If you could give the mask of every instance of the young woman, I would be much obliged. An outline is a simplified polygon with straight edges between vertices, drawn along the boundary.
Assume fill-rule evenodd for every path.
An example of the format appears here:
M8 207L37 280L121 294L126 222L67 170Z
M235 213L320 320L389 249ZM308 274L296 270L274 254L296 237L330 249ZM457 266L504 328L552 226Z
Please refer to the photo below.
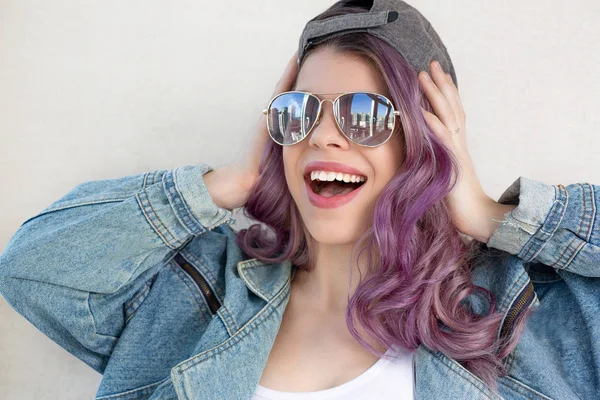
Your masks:
M600 229L598 222L600 187L586 183L554 186L519 177L496 202L484 193L467 152L465 117L449 57L437 36L420 13L402 1L340 1L306 25L298 53L293 56L270 101L247 156L238 163L216 169L204 164L80 184L19 228L0 257L0 291L8 303L53 340L103 375L97 399L400 399L592 399L600 388L600 326L595 322L600 311ZM246 214L260 223L238 232L231 230L232 210L244 206ZM405 45L384 33L404 28L412 39ZM426 58L433 53L447 66L447 72Z

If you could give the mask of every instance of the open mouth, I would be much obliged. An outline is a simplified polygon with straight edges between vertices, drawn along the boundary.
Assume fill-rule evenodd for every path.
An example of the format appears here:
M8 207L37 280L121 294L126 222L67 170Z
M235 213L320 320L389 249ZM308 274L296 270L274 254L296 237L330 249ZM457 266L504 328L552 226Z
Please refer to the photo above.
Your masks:
M325 197L331 197L342 196L351 192L357 189L363 185L367 180L360 182L356 182L356 183L340 181L336 180L332 181L324 181L316 180L312 181L310 178L310 173L304 177L308 185L314 193L320 196Z

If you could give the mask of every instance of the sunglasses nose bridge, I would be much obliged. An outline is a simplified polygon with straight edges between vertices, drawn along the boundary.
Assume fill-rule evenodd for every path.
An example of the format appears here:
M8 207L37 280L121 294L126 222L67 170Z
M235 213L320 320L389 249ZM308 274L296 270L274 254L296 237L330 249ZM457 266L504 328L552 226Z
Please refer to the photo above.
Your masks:
M334 119L335 117L335 102L337 99L332 100L330 99L319 99L319 114L317 120L318 123L321 120L323 112L323 103L325 102L329 102L332 104L332 108L334 112Z

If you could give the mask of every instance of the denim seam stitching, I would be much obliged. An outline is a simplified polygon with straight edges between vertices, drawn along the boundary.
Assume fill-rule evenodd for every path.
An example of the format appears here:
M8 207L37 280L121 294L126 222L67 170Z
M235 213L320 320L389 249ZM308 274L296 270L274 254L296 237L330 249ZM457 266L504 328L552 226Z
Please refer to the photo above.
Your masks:
M565 269L567 266L566 261L561 261L564 259L565 255L570 248L575 238L573 238L564 248L562 252L557 259L551 266L560 269ZM556 229L558 229L558 225L564 216L564 213L566 213L566 209L568 205L568 193L566 188L562 185L555 186L558 190L559 198L562 199L563 195L563 187L565 193L566 201L563 207L562 216L557 224Z
M166 235L171 233L160 228L165 226L160 219L156 215L153 209L150 207L150 213L145 203L149 203L146 191L145 190L135 195L139 206L146 219L154 230L160 237L167 246L172 249L177 249L179 241L177 240L173 243L167 239ZM160 225L160 226L153 221L156 219Z
M560 187L553 186L555 193L555 200L549 214L546 219L542 224L538 232L536 232L524 246L521 252L521 258L528 262L533 260L538 255L548 242L560 224L565 214L566 206L568 203L568 195L564 204L560 201L563 198L562 193L562 188ZM549 228L547 230L543 228Z
M126 306L126 310L133 308L134 308L134 304L138 301L139 298L147 293L150 289L150 285L146 282L145 281L144 286L136 296L130 300L129 305Z
M131 197L119 197L117 198L100 199L91 201L79 202L75 201L70 203L65 204L63 203L59 206L54 207L45 209L27 220L22 223L28 222L28 221L41 216L52 212L59 211L65 209L73 208L86 205L90 205L107 203L114 202L121 202L126 200Z
M568 259L569 255L572 255L572 251L569 251L573 248L573 243L578 239L576 235L574 235L574 237L564 246L563 250L557 259L557 261L552 265L557 267L565 270L566 266L566 260Z
M141 394L146 394L149 389L156 386L159 386L170 379L170 376L160 381L156 382L134 389L128 390L125 392L97 397L96 396L95 400L108 400L117 399L133 395L139 396ZM151 392L149 393L154 393L154 390ZM137 393L141 391L143 393Z
M156 219L164 229L173 239L173 243L178 247L183 243L173 232L171 232L167 225L161 220L158 214L154 209L149 197L146 191L144 191L147 197L147 203L149 207Z
M126 325L136 313L139 308L149 293L151 284L144 283L145 287L133 298L129 304L125 309L125 313L131 313L127 316L126 321ZM142 298L142 301L139 300Z
M582 197L584 198L585 210L583 220L582 218L581 228L583 228L584 224L587 225L587 232L584 237L585 242L590 240L592 230L591 229L593 225L593 221L595 214L595 207L593 193L593 188L589 185L584 186L580 184L583 193ZM588 210L587 202L585 201L586 197L590 197L591 212L587 212ZM590 187L589 193L586 188Z
M569 243L565 248L559 257L559 261L557 263L562 269L569 270L568 268L572 261L585 245L588 239L590 231L591 224L588 223L588 207L586 199L586 191L584 186L580 184L577 185L582 189L583 209L579 227L576 235ZM572 250L570 257L563 262L559 262L564 258L568 257L567 251L571 249L573 244L578 238L581 241L577 247ZM585 236L584 240L580 239L581 233L584 228L584 224L588 226L588 231ZM592 209L593 207L593 200L592 202Z
M261 262L259 261L261 260L257 260L257 261L252 263L246 264L245 263L245 268L248 269L252 268L261 267L265 266L265 264Z
M505 379L498 381L506 386L514 390L518 393L526 396L531 399L535 400L540 399L549 400L553 400L553 399L541 393L527 385L510 376L504 376ZM535 395L537 397L531 397L531 395Z
M156 179L157 174L158 176L159 170L154 170L149 172L148 177L146 183L151 182L148 184L153 185L159 182ZM145 190L145 187L144 188Z
M553 283L558 282L563 280L563 278L561 277L551 280L543 280L535 278L536 277L532 278L530 275L530 279L532 283L540 283L538 284Z
M587 205L585 189L579 184L577 185L582 189L581 192L582 192L583 210L582 215L577 233L578 236L581 235L581 230L582 232L584 222L586 222Z
M162 176L159 176L159 172L160 171L156 170L152 173L152 184L160 183ZM158 175L158 180L157 178Z
M153 172L149 172L144 175L142 183L142 190L145 190L148 184L148 179L150 175Z
M237 325L232 317L231 313L229 311L223 303L221 303L221 307L217 310L217 314L221 315L221 319L225 325L230 336L234 335L237 331L238 329ZM233 329L230 327L233 326Z
M245 282L250 286L252 290L260 294L263 298L264 299L268 301L269 297L269 296L262 291L253 284L251 280L247 279L244 279Z
M586 242L575 236L569 243L569 244L565 249L561 255L566 255L564 257L571 256L561 263L562 265L561 269L565 270L570 271L569 267L574 258L578 255L582 248L585 246ZM579 244L575 249L573 244L577 241ZM567 253L567 250L571 250L571 252Z
M87 296L86 305L87 308L92 322L92 326L94 334L99 336L113 339L118 342L119 337L98 332L96 323L95 318L90 305L91 298L90 297L90 292L87 292L86 295Z
M136 199L141 210L151 227L168 247L172 249L176 249L176 246L173 246L165 236L162 231L158 226L156 226L152 219L148 214L144 204L144 202L139 194L136 194Z
M191 233L198 235L204 232L202 224L192 215L190 215L189 210L176 184L174 171L168 171L163 177L163 186L167 194L170 203L173 204L173 208L184 225Z
M590 218L590 226L588 234L588 236L585 241L587 241L591 240L591 238L593 231L594 224L596 220L597 216L597 212L598 212L595 201L595 191L594 186L588 183L588 184L590 191L590 195L592 207L592 212Z
M554 205L551 209L551 211L546 220L542 224L540 228L541 233L533 235L533 240L529 244L525 253L526 261L532 261L535 257L543 248L550 239L558 227L559 223L562 219L565 207L561 207L562 204L559 200L558 203L553 203ZM555 199L560 197L560 188L553 186L555 193Z
M558 269L566 269L570 263L569 259L572 259L579 250L575 250L571 251L571 257L565 261L565 257L568 257L567 253L572 247L572 245L577 238L576 234L563 249L561 253L557 258L555 262L550 265ZM561 195L564 186L558 185ZM566 212L566 205L568 205L568 191L567 193L567 201L564 208ZM566 187L564 190L566 191Z
M574 259L581 251L589 241L591 236L596 210L594 199L594 193L593 186L588 184L583 185L579 184L582 189L582 196L584 207L583 214L581 218L580 226L576 236L569 244L568 248L577 239L581 240L578 247L573 251L571 257L565 261L563 269L570 271L569 267ZM590 196L591 212L589 214L586 198L588 194ZM582 240L580 237L584 225L587 225L587 232ZM587 187L591 190L589 192L585 191Z

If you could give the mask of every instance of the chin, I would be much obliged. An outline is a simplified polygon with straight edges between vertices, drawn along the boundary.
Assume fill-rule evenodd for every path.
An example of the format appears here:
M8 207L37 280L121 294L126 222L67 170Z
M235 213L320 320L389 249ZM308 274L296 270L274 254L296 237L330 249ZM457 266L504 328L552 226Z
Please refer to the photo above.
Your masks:
M304 221L308 231L315 240L321 244L334 245L349 245L357 242L366 229L359 229L359 226L349 223L348 218L350 217L346 216L337 221L330 219L323 219L319 221L313 220L308 223L308 224Z

